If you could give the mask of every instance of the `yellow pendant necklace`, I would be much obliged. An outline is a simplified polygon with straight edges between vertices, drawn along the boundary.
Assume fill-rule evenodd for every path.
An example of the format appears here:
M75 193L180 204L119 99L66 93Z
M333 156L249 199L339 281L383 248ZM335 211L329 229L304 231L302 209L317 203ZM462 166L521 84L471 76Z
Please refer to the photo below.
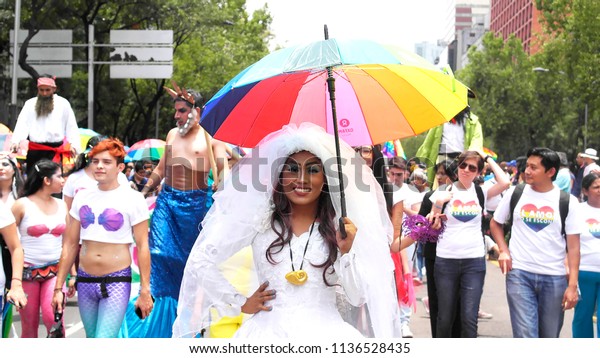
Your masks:
M312 224L310 229L309 234L306 245L304 251L302 261L299 270L295 270L293 256L291 246L291 239L289 243L288 242L289 247L291 263L292 271L285 275L286 280L292 284L297 285L302 285L306 283L308 276L306 272L302 269L304 262L304 258L306 253L316 220L316 216Z

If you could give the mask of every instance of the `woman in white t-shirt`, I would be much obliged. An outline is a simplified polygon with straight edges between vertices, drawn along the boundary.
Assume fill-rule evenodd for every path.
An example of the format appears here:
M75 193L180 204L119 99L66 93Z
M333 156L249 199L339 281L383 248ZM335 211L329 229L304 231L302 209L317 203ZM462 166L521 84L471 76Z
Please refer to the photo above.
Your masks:
M581 292L581 298L576 305L572 325L573 338L594 338L593 318L595 310L600 300L600 173L592 172L583 178L582 183L582 192L587 197L587 201L580 204L581 205L579 221L583 224L580 236L580 253L581 257L580 261L578 281L579 288ZM596 331L600 333L600 320L596 324Z
M32 167L27 178L24 191L21 196L12 206L12 210L20 235L21 244L25 253L23 273L23 288L28 296L29 304L21 312L22 338L37 338L40 314L41 309L42 319L48 333L54 323L54 313L50 305L56 280L56 276L62 245L62 236L66 226L67 212L65 202L52 196L61 192L64 182L60 165L47 159L42 159Z
M461 337L476 338L479 306L484 282L486 268L485 257L485 249L481 226L482 210L477 192L481 190L485 200L499 194L509 186L509 179L491 157L481 152L465 151L458 158L458 169L457 180L445 190L437 190L429 197L433 205L430 217L436 217L433 224L439 225L439 214L446 215L446 226L437 243L436 255L434 271L438 300L437 338L451 337L452 326L457 308L462 322ZM486 190L477 188L473 182L480 175L485 161L489 164L498 182ZM455 304L460 300L460 308Z

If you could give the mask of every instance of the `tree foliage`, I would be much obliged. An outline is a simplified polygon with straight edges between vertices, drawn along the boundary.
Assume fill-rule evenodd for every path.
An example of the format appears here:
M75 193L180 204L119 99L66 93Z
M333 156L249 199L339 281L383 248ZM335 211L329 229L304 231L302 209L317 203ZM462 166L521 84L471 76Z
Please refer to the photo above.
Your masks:
M520 41L511 36L506 42L489 32L484 36L482 50L472 48L469 53L469 64L456 75L478 94L478 98L471 102L474 112L478 114L482 123L486 145L490 146L504 159L509 160L523 154L532 146L545 146L568 153L572 159L584 146L584 134L587 135L587 146L598 146L597 137L600 132L597 116L600 67L600 3L596 0L536 0L536 5L542 12L544 29L543 44L539 53L529 56L523 51ZM588 108L588 129L586 133L584 128L586 103Z
M215 93L232 77L244 68L267 54L271 16L265 9L256 10L250 17L245 10L245 0L110 0L22 0L21 26L32 35L42 29L73 29L74 43L84 44L88 42L89 25L94 25L95 40L96 44L109 44L110 30L132 30L136 29L173 30L174 36L173 78L181 87L197 89L207 100ZM171 86L169 79L110 79L110 65L98 64L94 66L94 130L104 134L119 137L127 144L149 137L164 137L167 131L174 126L171 100L165 93L163 86ZM86 65L74 65L72 79L58 79L59 92L72 102L80 127L86 127L88 110L87 89L88 74ZM0 19L9 19L0 23L0 59L9 59L8 33L14 20L11 16L15 10L9 7L0 12ZM23 101L35 94L34 81L21 79L19 97ZM28 47L25 43L21 51L20 65L33 79L40 75L28 65L26 56ZM111 47L99 46L94 51L94 61L110 61ZM0 87L8 91L11 81L5 68L0 68ZM73 60L86 61L88 54L86 48L75 48Z

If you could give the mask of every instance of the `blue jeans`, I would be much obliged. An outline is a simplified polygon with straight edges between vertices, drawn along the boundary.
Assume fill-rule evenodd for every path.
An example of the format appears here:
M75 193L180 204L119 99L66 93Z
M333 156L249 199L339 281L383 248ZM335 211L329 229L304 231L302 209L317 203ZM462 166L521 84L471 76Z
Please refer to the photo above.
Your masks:
M434 273L438 299L437 338L452 338L452 328L457 308L460 315L462 324L461 331L461 338L477 338L478 313L486 272L485 258L451 259L436 257ZM460 307L456 306L460 298Z
M506 275L506 288L513 334L514 338L558 338L563 324L564 316L562 301L568 283L565 275L547 275L531 273L523 270L513 269Z
M596 307L600 307L600 272L584 271L579 271L579 275L578 282L581 293L581 298L575 307L574 316L572 324L572 332L574 338L594 338L593 317ZM600 321L597 321L596 330L600 333Z

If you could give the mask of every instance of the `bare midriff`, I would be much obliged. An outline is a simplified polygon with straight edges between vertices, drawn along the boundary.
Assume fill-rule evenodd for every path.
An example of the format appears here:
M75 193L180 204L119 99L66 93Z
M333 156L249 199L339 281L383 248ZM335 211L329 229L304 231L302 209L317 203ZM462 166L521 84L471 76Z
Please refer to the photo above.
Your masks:
M166 185L178 190L185 191L203 189L207 189L208 172L193 170L182 165L177 165L173 166L166 166L166 170L165 181Z
M126 268L131 265L131 257L129 249L130 244L119 244L109 243L87 240L83 240L80 255L80 267L87 273L96 276L103 276Z

